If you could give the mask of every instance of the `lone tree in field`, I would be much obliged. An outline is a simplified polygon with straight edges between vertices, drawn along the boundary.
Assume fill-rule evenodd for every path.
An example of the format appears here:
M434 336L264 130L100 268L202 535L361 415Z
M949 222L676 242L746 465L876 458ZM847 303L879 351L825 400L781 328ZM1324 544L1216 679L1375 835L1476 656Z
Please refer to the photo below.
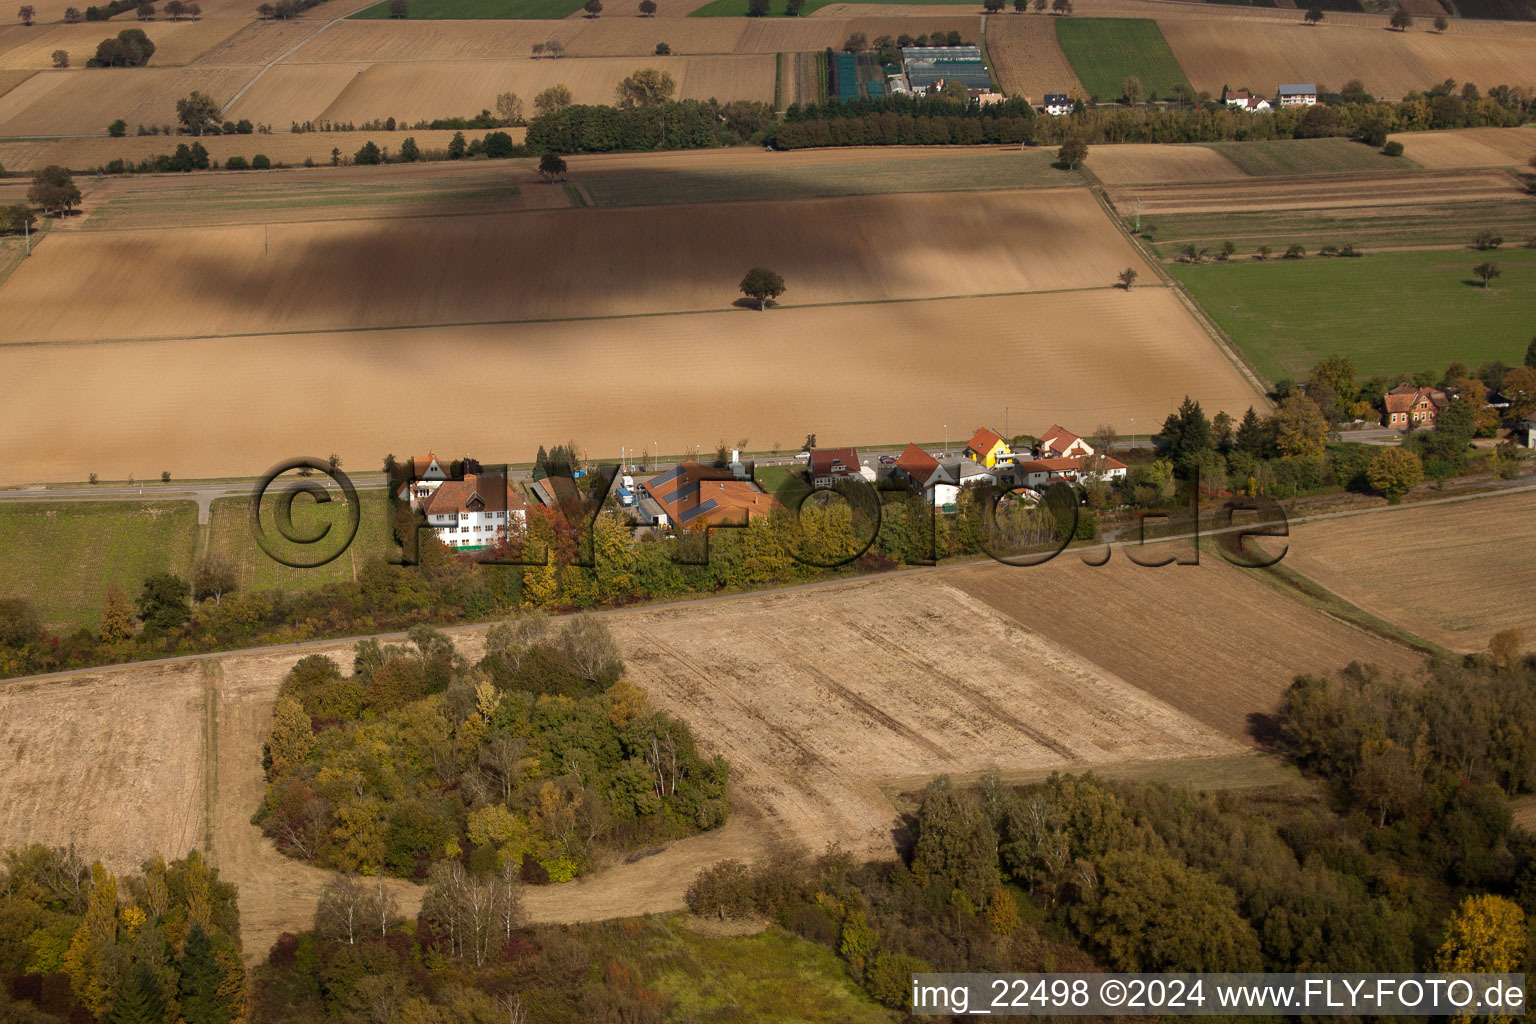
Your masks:
M1272 247L1268 245L1261 245L1256 251L1257 258L1261 261L1267 261L1273 251Z
M390 0L389 11L390 18L395 19L406 19L409 13L407 0Z
M1143 86L1139 77L1133 75L1125 78L1122 86L1123 92L1128 104L1134 106L1139 104L1143 95Z
M75 7L67 7L64 15L66 23L73 24L79 23L82 17L80 9Z
M18 16L24 25L29 26L33 24L35 13L34 7L30 4L19 7Z
M1058 150L1058 160L1061 164L1069 169L1079 169L1086 159L1088 154L1088 147L1086 141L1079 137L1074 137L1066 140Z
M1005 0L983 0L983 7L986 12L991 13L997 13L1003 10L1005 5Z
M562 84L558 84L549 87L537 94L534 100L534 105L536 113L541 116L557 113L572 104L572 94L568 87Z
M1437 33L1443 33L1449 28L1449 22L1445 15L1441 14L1434 19L1433 26Z
M1400 31L1405 31L1413 25L1414 19L1411 13L1407 10L1406 6L1399 4L1392 16L1390 23L1392 27Z
M505 92L498 95L496 102L496 108L499 116L504 125L513 125L521 123L524 119L524 105L522 99L512 92Z
M658 6L655 0L641 0L638 8L641 15L647 17L653 17L657 12Z
M1503 242L1503 237L1490 230L1485 229L1475 234L1472 240L1473 247L1481 252L1498 248Z
M784 280L777 272L764 268L751 268L741 281L740 289L745 295L758 301L760 310L765 311L767 302L775 300L786 291Z
M1490 281L1495 278L1501 276L1501 269L1497 264L1489 262L1484 262L1477 265L1473 271L1474 275L1481 279L1483 283L1483 287L1486 289Z
M553 182L558 179L564 180L567 170L567 163L560 155L553 153L546 153L540 158L539 173L549 182Z
M35 173L27 195L28 200L48 213L66 213L81 202L81 194L68 169L58 165L49 165Z
M1423 468L1419 456L1412 451L1401 448L1385 448L1374 457L1367 468L1366 477L1371 487L1386 497L1390 504L1398 504L1405 493L1423 480Z
M1128 267L1117 276L1120 284L1125 290L1129 291L1132 287L1139 275L1136 269Z
M671 99L675 91L675 81L669 73L649 68L638 69L616 86L616 105L622 109L647 108L659 105Z
M1073 9L1072 0L1053 0L1052 7L1053 12L1059 15L1066 16L1070 16Z
M596 18L600 13L603 7L601 0L587 0L584 6L584 10L586 11L589 18Z
M660 56L669 56L671 53L671 49L669 44L665 42L659 42L656 46L655 51L655 55Z
M50 54L54 68L65 69L69 67L69 55L67 51L62 49L57 49Z
M1311 7L1306 12L1304 16L1304 20L1307 24L1315 26L1324 20L1325 16L1324 10L1320 7Z
M189 133L198 136L214 132L222 121L222 111L217 102L206 94L195 90L186 97L177 101L177 117Z

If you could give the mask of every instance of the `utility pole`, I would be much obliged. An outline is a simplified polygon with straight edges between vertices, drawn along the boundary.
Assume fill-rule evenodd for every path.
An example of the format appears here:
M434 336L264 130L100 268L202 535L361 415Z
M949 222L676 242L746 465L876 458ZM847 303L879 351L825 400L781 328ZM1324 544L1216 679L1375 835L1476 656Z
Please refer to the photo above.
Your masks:
M1012 436L1009 432L1009 417L1010 407L1005 406L1005 441Z
M1138 196L1136 200L1136 233L1139 234L1141 230L1141 220L1140 216L1141 204L1141 198Z
M30 210L23 216L25 245L24 259L30 256Z

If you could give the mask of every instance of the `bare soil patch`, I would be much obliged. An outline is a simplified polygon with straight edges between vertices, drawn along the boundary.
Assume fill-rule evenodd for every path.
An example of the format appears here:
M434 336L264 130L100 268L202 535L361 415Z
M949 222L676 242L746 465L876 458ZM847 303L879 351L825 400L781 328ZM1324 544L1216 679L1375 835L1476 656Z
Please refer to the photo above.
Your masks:
M1520 128L1484 128L1437 132L1398 133L1389 137L1404 144L1405 155L1425 167L1441 169L1513 166L1529 171L1528 161L1536 154L1536 128L1527 126Z
M1087 94L1058 43L1053 19L1039 16L992 17L987 22L987 51L995 65L994 72L1008 96L1024 96L1034 103L1040 103L1046 93L1059 93L1086 98Z
M1205 147L1194 145L1142 145L1121 144L1092 146L1085 166L1105 184L1225 181L1246 176L1220 153Z

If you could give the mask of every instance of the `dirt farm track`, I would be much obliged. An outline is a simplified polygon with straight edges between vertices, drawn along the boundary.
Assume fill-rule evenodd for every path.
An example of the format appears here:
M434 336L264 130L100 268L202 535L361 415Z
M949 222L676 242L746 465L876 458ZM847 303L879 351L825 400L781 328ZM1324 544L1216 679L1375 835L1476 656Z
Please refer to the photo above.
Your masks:
M1034 570L987 564L605 615L626 653L630 676L648 688L656 704L688 720L708 749L726 752L733 765L734 820L718 833L673 844L660 854L598 873L580 884L530 891L529 910L537 920L579 920L671 909L698 867L729 855L755 859L783 841L818 849L833 839L863 855L887 851L894 814L881 781L998 770L1016 778L1037 778L1051 770L1169 765L1198 785L1222 785L1266 771L1247 746L1248 715L1268 712L1294 673L1327 670L1353 657L1411 673L1417 657L1303 607L1223 563L1147 570L1117 554L1105 568L1090 568L1071 556ZM222 873L240 886L247 954L258 959L280 931L307 926L324 873L278 856L248 821L261 793L260 754L275 692L286 670L304 653L327 653L348 662L351 644L337 642L0 686L0 789L11 796L0 810L0 844L73 841L121 868L157 849L175 853L208 840ZM482 626L453 634L467 657L477 657ZM1092 620L1103 628L1070 631L1065 624ZM407 909L420 890L399 884Z

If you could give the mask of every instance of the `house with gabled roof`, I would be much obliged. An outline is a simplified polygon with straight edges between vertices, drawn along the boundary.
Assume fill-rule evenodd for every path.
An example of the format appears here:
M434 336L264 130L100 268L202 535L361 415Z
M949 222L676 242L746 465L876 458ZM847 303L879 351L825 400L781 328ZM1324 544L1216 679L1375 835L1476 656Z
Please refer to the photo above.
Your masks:
M808 475L813 487L831 487L840 479L853 476L860 476L861 464L855 448L827 448L813 450L810 454L808 465Z
M1077 482L1095 480L1106 482L1124 478L1128 467L1123 463L1109 456L1048 457L1019 462L1015 473L1018 483L1036 490L1042 490L1054 481Z
M396 495L401 501L409 501L413 510L419 510L422 504L441 484L449 479L448 468L430 451L426 457L414 457L407 463L410 473L410 478L403 482Z
M972 461L989 468L1012 465L1014 461L1014 454L1005 440L990 428L980 427L967 444L966 455Z
M1383 426L1405 431L1412 429L1433 427L1439 414L1449 406L1449 400L1444 391L1430 387L1417 387L1405 382L1385 393Z
M750 480L739 479L730 469L689 461L677 465L661 475L642 482L641 486L646 496L660 511L660 517L654 510L644 509L654 525L674 524L683 527L698 527L728 523L745 523L768 516L782 505Z
M932 455L915 444L910 443L898 457L891 471L893 475L901 475L916 488L925 492L941 484L954 484L949 474Z
M494 546L522 533L526 525L527 503L507 478L498 474L466 474L461 480L443 480L420 506L429 526L435 530L443 544L451 550L475 550Z
M1038 440L1036 447L1036 456L1042 458L1069 458L1093 455L1095 450L1090 444L1080 437L1055 424Z

